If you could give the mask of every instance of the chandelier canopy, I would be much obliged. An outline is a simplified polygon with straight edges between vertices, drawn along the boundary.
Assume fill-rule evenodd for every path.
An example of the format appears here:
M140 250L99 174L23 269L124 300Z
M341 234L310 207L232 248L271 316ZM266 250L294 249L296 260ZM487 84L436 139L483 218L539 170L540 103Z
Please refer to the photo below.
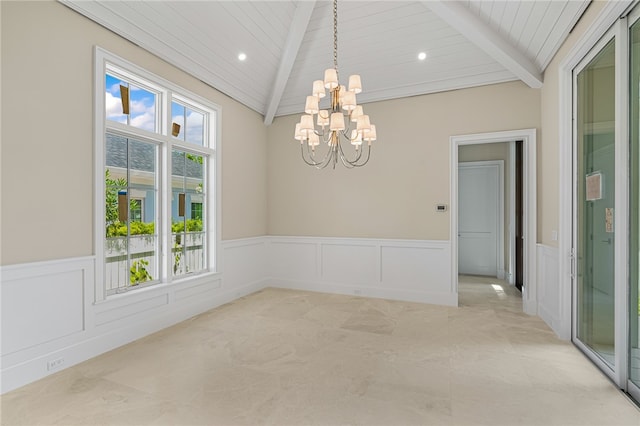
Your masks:
M362 106L357 104L355 95L362 92L362 88L360 75L355 74L350 76L348 82L348 88L339 84L338 75L338 46L337 25L338 19L337 0L333 1L333 16L334 20L333 31L333 54L334 67L325 70L324 80L317 80L313 82L312 95L306 97L305 113L295 127L295 139L300 141L302 157L306 164L322 169L331 164L334 169L338 161L348 168L361 167L369 161L371 149L371 142L376 140L376 126L370 123L369 116L364 114ZM320 109L321 98L327 97L325 89L329 90L330 104L328 109ZM321 142L327 145L327 151L323 154L318 153ZM366 142L366 154L363 154L362 144ZM343 145L348 149L346 154ZM349 143L353 148L348 148Z

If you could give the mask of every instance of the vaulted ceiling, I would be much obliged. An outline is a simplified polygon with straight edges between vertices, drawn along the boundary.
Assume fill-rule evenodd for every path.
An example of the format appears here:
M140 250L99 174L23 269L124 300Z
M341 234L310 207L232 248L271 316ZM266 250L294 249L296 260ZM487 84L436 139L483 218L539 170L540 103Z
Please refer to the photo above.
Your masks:
M492 0L442 1L355 1L341 0L338 4L338 67L342 84L352 74L361 74L363 90L358 96L358 103L376 101L516 80L520 80L532 87L541 87L545 69L564 40L589 5L589 0L496 1ZM333 66L333 3L323 0L247 1L109 1L59 0L64 4L196 77L263 115L269 125L275 116L301 112L314 80L322 79L324 70ZM428 54L425 60L417 60L420 52ZM240 53L247 54L244 61L237 59Z

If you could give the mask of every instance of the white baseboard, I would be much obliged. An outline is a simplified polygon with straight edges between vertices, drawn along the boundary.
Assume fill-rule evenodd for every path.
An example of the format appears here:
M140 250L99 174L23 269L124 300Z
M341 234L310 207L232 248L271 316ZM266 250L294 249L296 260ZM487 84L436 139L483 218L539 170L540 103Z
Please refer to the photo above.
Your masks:
M290 289L357 296L375 298L440 305L447 306L458 306L458 299L457 294L445 293L436 293L401 290L394 290L377 288L373 288L365 286L353 286L334 283L271 279L266 281L266 287Z

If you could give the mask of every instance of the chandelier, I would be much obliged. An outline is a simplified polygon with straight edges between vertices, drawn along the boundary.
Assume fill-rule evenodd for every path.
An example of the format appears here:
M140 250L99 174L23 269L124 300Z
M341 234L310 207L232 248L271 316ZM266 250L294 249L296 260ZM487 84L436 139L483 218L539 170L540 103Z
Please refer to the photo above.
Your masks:
M295 127L295 139L301 142L301 155L306 164L322 169L331 164L334 169L338 161L348 168L362 167L369 161L372 141L376 141L376 130L375 125L370 124L369 116L364 114L362 106L357 104L355 95L362 92L362 88L360 76L356 74L349 77L348 88L339 84L338 73L337 0L333 1L333 57L334 67L325 70L324 80L317 80L313 82L312 95L306 97L305 113ZM328 109L320 109L319 105L322 98L326 97L326 88L330 96L330 104ZM325 153L319 153L326 148L317 148L322 144L327 146ZM365 151L362 143L366 144L366 155L362 152Z

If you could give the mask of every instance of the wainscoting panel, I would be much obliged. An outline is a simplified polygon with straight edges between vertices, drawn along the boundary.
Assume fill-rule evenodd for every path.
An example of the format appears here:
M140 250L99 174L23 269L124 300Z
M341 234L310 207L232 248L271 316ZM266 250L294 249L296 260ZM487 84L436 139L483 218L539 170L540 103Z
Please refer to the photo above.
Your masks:
M537 244L537 269L538 313L539 315L559 337L566 339L570 339L570 330L571 324L565 324L563 320L563 309L570 305L570 301L563 300L563 293L559 286L559 249L541 244Z
M321 261L321 274L322 280L338 284L349 284L359 286L379 286L379 249L376 245L368 244L364 245L354 244L334 244L320 243L322 256Z
M176 302L180 302L188 300L192 298L204 299L213 297L221 286L222 281L218 279L210 282L191 286L179 289L175 291L174 298Z
M457 296L450 274L450 245L448 241L401 240L304 237L285 237L271 236L269 240L269 285L277 287L394 299L457 306Z
M417 291L424 290L428 282L430 291L450 293L452 284L448 267L450 260L448 254L448 244L434 244L430 247L381 246L381 275L383 288Z
M224 277L224 288L230 290L236 290L241 293L243 288L247 286L251 286L264 280L265 276L266 261L265 256L266 242L264 237L256 237L222 242L222 270Z
M1 371L1 393L9 391L86 360L255 291L264 288L266 273L266 237L221 242L223 272L193 277L178 283L155 285L108 297L103 301L94 304L95 257L87 257L0 267L2 278L0 283L2 336Z
M84 331L85 327L84 315L85 305L85 277L87 271L92 272L93 262L86 259L79 259L75 262L66 262L66 268L61 268L53 262L44 262L41 268L33 268L35 275L25 275L21 269L12 267L2 269L2 354L9 354Z
M267 270L267 276L276 276L282 279L293 280L301 280L316 279L320 274L318 245L315 242L292 238L285 240L269 237L268 257L269 261L269 266Z
M162 307L169 304L169 295L165 292L155 296L139 297L125 305L120 305L102 310L95 309L95 326L102 326L108 324L113 325L114 322L122 322L137 321L139 317L144 317L147 311ZM103 305L109 306L108 303Z

